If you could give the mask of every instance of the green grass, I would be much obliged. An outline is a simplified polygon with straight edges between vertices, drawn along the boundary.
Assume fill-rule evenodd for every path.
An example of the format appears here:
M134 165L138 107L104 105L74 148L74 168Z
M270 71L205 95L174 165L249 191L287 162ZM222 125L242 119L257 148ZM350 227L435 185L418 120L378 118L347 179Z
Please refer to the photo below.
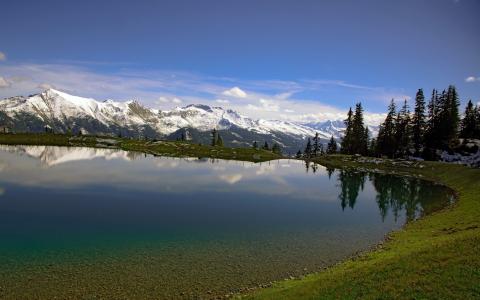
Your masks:
M312 274L300 279L278 282L269 288L257 290L249 294L238 296L247 299L429 299L480 299L480 170L457 165L434 162L415 163L409 166L404 163L387 160L379 164L371 162L358 162L365 159L337 155L323 157L317 160L321 164L333 167L374 169L379 171L415 176L441 183L455 190L458 195L457 202L451 207L409 224L402 230L391 233L385 242L375 250L331 267L320 273Z
M17 145L39 145L62 146L76 146L106 148L116 148L128 151L144 152L153 155L179 157L206 157L222 159L228 159L257 162L277 159L283 157L268 151L259 149L247 148L214 147L206 145L201 145L188 142L176 141L150 141L108 137L82 136L72 136L60 134L26 134L0 134L0 144Z

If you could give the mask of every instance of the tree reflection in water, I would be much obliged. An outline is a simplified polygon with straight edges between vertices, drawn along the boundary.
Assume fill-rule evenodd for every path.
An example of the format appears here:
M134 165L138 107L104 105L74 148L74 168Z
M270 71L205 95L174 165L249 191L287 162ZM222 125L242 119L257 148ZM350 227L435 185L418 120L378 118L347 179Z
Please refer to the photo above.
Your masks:
M343 211L347 206L354 210L354 208L360 192L364 189L365 183L367 179L371 182L377 193L376 200L383 222L390 212L393 216L395 221L398 220L403 211L405 211L406 221L409 222L429 213L442 208L449 204L444 202L451 202L453 198L453 193L445 189L432 188L436 184L416 178L404 177L392 175L340 169L337 173L337 179L340 185L340 193L338 197ZM330 179L335 172L335 168L327 167L326 170ZM445 197L444 192L450 193L450 197ZM438 201L438 199L446 199L443 201Z

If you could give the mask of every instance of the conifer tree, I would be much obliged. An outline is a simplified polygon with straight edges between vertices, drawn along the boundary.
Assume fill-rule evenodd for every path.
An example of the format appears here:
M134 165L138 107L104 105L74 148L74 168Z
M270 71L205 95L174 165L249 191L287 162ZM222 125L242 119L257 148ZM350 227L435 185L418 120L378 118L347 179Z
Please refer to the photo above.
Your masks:
M360 102L356 104L355 113L353 117L352 126L351 148L349 154L354 154L358 153L361 154L365 154L365 150L367 149L367 141L365 138L365 132L363 116L363 109Z
M425 104L425 99L422 88L417 91L415 99L415 104L414 113L412 119L412 138L413 146L415 150L415 154L418 155L420 154L420 151L424 142L424 136L426 128Z
M341 143L341 152L345 154L348 154L352 152L352 146L351 148L352 142L352 138L353 134L352 129L353 131L353 113L351 108L350 108L347 114L347 119L343 120L346 127L345 131L344 136Z
M216 146L218 141L218 133L216 129L214 128L211 133L212 137L211 144L211 146Z
M475 135L477 127L477 107L474 107L472 102L470 99L465 109L464 117L463 118L461 122L461 128L460 137L463 138L475 138Z
M376 151L378 155L385 155L389 157L394 157L396 143L395 142L395 130L396 108L394 100L392 99L390 105L389 103L388 112L385 121L380 125L379 132L377 139Z
M410 143L410 115L408 107L407 100L404 100L404 103L400 111L398 112L395 124L395 131L396 151L396 155L401 157L406 155L408 151Z
M263 147L264 150L270 150L269 146L266 140Z
M254 148L252 149L257 149L258 147L258 145L256 139L253 143L252 147Z
M304 155L306 158L310 158L312 155L312 147L310 138L309 137L307 143L306 147L304 151Z
M298 150L297 154L296 152L296 158L302 158L302 154L301 150Z
M362 154L364 155L368 155L369 141L369 131L368 126L365 126L364 134L362 142Z
M475 109L475 120L476 126L474 136L475 138L480 139L480 107L477 105Z
M331 138L327 146L327 154L333 154L337 152L337 144L333 136L331 136Z
M315 157L319 154L321 149L320 138L318 132L317 132L313 138L313 146L312 155Z

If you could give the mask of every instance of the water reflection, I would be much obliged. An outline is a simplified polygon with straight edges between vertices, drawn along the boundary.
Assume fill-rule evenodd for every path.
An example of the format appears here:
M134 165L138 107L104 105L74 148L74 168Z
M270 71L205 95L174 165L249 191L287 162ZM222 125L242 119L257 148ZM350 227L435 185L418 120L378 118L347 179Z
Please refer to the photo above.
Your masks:
M405 211L406 222L412 221L423 215L442 208L451 203L454 198L453 192L446 189L442 191L431 187L436 184L416 178L404 177L385 174L363 172L352 170L345 170L339 169L337 178L340 185L340 192L338 197L340 201L340 205L343 211L347 206L353 210L356 204L360 191L364 190L366 180L371 181L376 192L376 201L382 221L384 222L390 210L396 222L399 219L401 211ZM327 167L326 169L330 179L336 168ZM443 199L443 201L438 201L438 199Z
M305 268L315 271L369 247L381 240L386 233L423 214L445 206L448 201L448 190L417 179L401 178L387 175L339 170L297 160L280 160L261 163L240 162L205 158L182 158L160 157L111 149L51 147L2 146L0 152L0 191L7 191L0 198L0 279L3 287L18 284L12 278L30 279L32 273L41 278L57 278L58 274L68 274L77 287L78 274L97 274L96 278L110 279L115 288L131 283L132 278L138 279L134 284L152 282L152 286L175 291L216 286L218 290L247 286L253 282L267 282L304 273ZM129 275L112 278L112 270L129 270ZM18 265L29 275L12 277L12 270L19 270ZM86 271L71 274L71 263ZM113 262L132 263L128 269ZM52 265L66 267L56 273ZM199 281L209 283L203 287Z
M102 184L124 188L180 193L213 191L235 193L254 193L266 195L279 195L290 198L329 201L330 195L337 194L342 212L347 208L354 209L361 193L363 193L367 182L372 190L366 193L375 200L382 221L385 221L390 212L395 222L404 220L399 216L404 212L406 222L413 220L424 214L444 206L452 199L451 195L439 195L439 189L432 188L432 184L418 179L324 167L316 163L293 160L282 160L259 163L226 161L212 158L176 158L154 157L142 153L128 152L116 149L103 149L75 147L29 146L6 146L0 145L0 182L12 182L17 184L56 188ZM41 163L40 168L22 159L18 155L33 158ZM299 165L304 163L305 173L301 175ZM50 171L42 171L42 167L48 167ZM4 194L5 188L1 187L0 195ZM1 153L9 153L13 155L8 157Z

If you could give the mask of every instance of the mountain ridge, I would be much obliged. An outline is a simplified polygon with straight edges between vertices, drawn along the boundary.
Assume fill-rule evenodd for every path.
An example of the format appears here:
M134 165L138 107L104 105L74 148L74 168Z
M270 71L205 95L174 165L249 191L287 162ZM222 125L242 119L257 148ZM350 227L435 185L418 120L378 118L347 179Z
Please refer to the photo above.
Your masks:
M294 151L303 148L306 138L314 136L317 131L324 144L332 136L338 140L343 136L343 122L339 120L332 120L314 123L301 123L278 120L254 119L243 115L231 109L201 104L193 104L168 110L161 110L148 108L135 100L120 102L112 100L98 101L94 99L75 96L53 89L47 89L41 93L28 96L17 96L0 100L0 125L16 131L35 132L44 132L47 125L56 132L70 132L74 133L115 135L129 137L178 139L182 134L189 134L195 142L208 143L211 129L217 128L228 146L250 146L255 140L261 145L265 140L269 143L279 143L285 150Z

